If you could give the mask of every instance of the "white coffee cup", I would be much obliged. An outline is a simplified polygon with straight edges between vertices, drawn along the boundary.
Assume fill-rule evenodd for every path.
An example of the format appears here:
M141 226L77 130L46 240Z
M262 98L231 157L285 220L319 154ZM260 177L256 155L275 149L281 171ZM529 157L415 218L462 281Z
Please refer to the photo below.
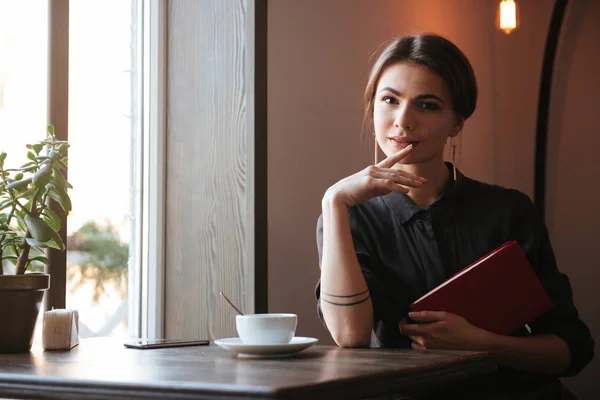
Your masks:
M239 337L244 344L253 345L286 344L290 342L294 336L297 324L297 314L265 313L267 314L249 314L236 316L236 326Z

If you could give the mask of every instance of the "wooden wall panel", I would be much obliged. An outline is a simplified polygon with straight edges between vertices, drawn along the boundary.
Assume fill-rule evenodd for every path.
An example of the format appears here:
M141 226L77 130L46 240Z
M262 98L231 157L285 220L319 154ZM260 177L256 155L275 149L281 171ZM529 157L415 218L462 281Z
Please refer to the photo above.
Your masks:
M252 47L252 20L254 0L170 0L168 7L168 48L166 242L165 332L167 337L205 337L214 338L236 336L234 312L218 295L221 290L245 312L254 312L254 246L253 242L254 222L254 199L251 182L253 172L253 116L248 114L248 102L252 102L254 68L253 55L248 53L249 40Z

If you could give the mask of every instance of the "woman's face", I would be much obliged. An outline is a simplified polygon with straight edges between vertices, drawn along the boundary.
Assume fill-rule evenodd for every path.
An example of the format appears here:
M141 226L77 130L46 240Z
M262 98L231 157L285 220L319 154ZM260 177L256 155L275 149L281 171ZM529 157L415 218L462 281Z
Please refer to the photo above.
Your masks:
M413 143L414 148L410 155L399 163L403 164L425 164L443 162L443 155L444 147L448 137L457 135L462 128L462 120L455 115L451 102L449 90L443 79L427 68L408 61L394 64L384 70L379 80L374 99L373 116L376 138L383 152L388 156Z

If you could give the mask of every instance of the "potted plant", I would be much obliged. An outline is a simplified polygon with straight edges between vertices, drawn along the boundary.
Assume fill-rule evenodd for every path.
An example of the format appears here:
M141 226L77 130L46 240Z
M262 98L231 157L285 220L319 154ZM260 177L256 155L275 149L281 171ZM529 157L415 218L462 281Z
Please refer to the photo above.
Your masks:
M53 125L48 125L46 138L35 144L26 145L28 162L18 168L12 169L5 166L7 154L0 151L0 352L25 352L30 350L36 321L38 316L44 292L49 288L50 278L48 274L34 272L50 262L44 255L45 249L52 248L64 251L65 246L58 232L61 226L60 217L49 207L49 199L53 199L67 215L71 209L71 202L67 191L72 187L65 179L67 164L66 152L69 147L68 142L56 140Z

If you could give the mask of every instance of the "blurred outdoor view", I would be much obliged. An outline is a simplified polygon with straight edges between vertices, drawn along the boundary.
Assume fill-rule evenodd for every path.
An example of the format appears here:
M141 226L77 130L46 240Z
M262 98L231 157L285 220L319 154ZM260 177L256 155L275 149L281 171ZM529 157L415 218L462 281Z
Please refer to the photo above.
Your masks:
M132 162L135 99L135 0L70 0L69 106L69 182L74 186L70 193L73 209L68 218L67 262L68 274L66 306L80 311L80 337L128 335L127 302L129 246L133 223L132 206L133 169ZM47 66L48 0L0 0L0 150L8 153L5 165L17 168L26 162L26 145L45 139L47 118ZM36 328L36 341L41 338L41 327Z

